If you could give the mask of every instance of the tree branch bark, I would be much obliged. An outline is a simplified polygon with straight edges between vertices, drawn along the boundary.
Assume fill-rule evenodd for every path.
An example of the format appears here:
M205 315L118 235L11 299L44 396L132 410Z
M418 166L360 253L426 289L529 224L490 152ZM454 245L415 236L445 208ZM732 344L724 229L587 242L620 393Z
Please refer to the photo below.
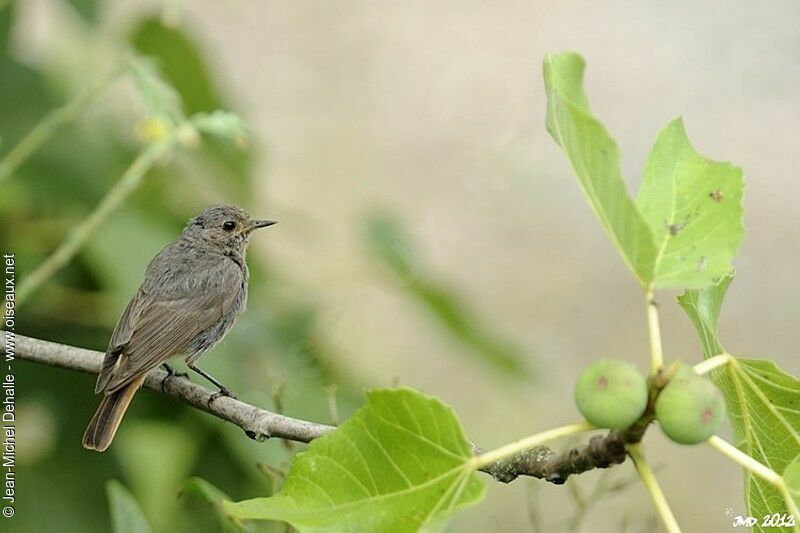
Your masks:
M335 429L333 426L297 419L262 409L233 398L222 396L210 403L211 396L216 392L184 378L175 377L165 380L169 373L159 367L148 374L144 386L240 427L248 437L258 441L263 441L270 438L279 438L306 443ZM604 468L624 462L626 455L621 432L613 431L604 436L595 435L587 445L580 446L559 454L546 446L538 446L517 455L487 466L481 469L498 481L508 483L520 476L530 476L556 484L563 484L569 475L578 474L596 468ZM104 353L18 335L0 330L0 347L5 354L8 343L14 342L13 351L16 358L46 365L94 374L99 373ZM478 454L483 450L472 444L473 453Z

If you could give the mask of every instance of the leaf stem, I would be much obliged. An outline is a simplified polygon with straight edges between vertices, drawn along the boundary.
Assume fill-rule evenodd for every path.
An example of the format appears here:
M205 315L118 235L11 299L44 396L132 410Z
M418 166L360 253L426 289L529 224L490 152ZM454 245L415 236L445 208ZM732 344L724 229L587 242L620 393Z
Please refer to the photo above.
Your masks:
M646 288L645 294L649 335L651 358L651 375L655 375L658 370L663 366L663 351L661 337L658 311L657 304L654 298L654 293L652 285Z
M51 111L40 120L29 132L12 147L0 161L0 182L12 175L16 170L23 163L62 126L73 120L91 103L123 72L123 68L117 67L97 83L82 92L72 100L63 106Z
M782 495L785 501L789 513L795 516L800 516L800 511L782 476L770 468L718 436L714 435L707 440L708 444L721 453L731 459L750 472L774 486Z
M782 477L777 473L771 469L718 436L715 435L710 437L707 441L709 445L741 466L774 486L780 490L785 489L785 484Z
M670 533L680 533L681 530L663 493L658 483L652 470L642 454L640 444L630 444L627 449L632 460L641 479L650 493L653 501L657 509L666 529Z
M162 139L146 146L123 174L120 179L95 208L90 215L75 227L57 249L26 277L20 285L17 295L17 304L20 305L49 278L71 260L85 243L96 228L135 191L148 171L171 146L175 142L175 137L172 133Z
M730 353L723 353L705 360L693 367L696 374L701 375L705 374L718 367L726 365L732 362L734 358Z
M470 465L473 469L479 469L496 462L543 443L547 441L579 433L593 430L598 428L587 422L580 422L547 430L508 444L496 449L483 453L472 458Z

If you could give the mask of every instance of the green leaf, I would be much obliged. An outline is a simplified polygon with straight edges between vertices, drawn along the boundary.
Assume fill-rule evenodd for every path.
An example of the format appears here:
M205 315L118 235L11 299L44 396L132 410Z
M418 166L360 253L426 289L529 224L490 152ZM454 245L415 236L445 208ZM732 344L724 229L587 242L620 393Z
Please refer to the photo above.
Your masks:
M787 488L789 496L792 500L795 509L791 509L791 512L796 515L798 514L797 508L800 507L800 454L798 454L790 464L783 472L783 478ZM795 516L796 519L800 519L800 516Z
M367 394L367 404L335 431L313 441L307 451L296 456L281 492L274 497L223 503L229 513L242 519L284 520L302 531L379 531L387 533L442 528L455 511L478 502L484 496L485 484L470 467L472 454L459 422L452 409L436 399L409 389L374 390Z
M419 269L417 254L409 235L401 226L398 220L388 215L376 214L367 219L366 232L366 242L371 251L375 254L398 276L405 280L414 278Z
M136 50L142 54L156 59L170 85L176 88L182 99L189 115L199 112L209 112L221 107L226 107L218 95L207 65L194 40L177 28L167 26L157 18L147 18L133 32L130 39Z
M68 3L74 8L76 12L88 22L94 24L98 23L99 17L98 0L68 0Z
M726 352L717 335L718 324L722 303L728 288L735 274L731 271L719 279L712 285L700 290L688 290L678 297L678 303L683 307L699 334L704 352L706 358Z
M209 482L199 477L192 477L183 484L180 494L180 496L192 496L197 497L209 503L216 503L230 499L224 492Z
M600 122L591 114L582 85L585 63L579 55L567 53L547 56L544 65L545 86L548 98L547 129L566 154L595 213L627 264L644 286L701 288L708 285L731 268L731 261L738 249L743 235L742 179L741 170L727 163L714 162L698 154L687 140L682 120L674 120L659 135L647 163L642 187L635 203L631 200L621 176L618 147Z
M465 353L476 356L500 371L514 377L529 379L533 378L533 370L527 362L528 357L516 346L493 332L475 316L454 291L448 289L441 281L433 279L424 272L409 236L395 219L385 216L373 216L367 223L367 244L373 253L385 263L400 282L401 287L407 291L415 300L425 307L444 329L456 339L469 348Z
M734 435L734 444L741 450L778 473L782 472L795 458L800 451L800 381L793 376L781 370L773 361L737 358L723 368L713 372L711 377L725 395ZM705 289L687 291L677 299L691 319L699 334L706 359L725 351L717 336L720 307L732 275L728 274L716 284ZM767 514L787 512L786 504L781 493L767 482L745 471L745 492L749 515L760 518Z
M119 482L115 480L109 480L106 486L106 490L109 502L112 526L113 533L148 533L152 531L136 501L127 489Z
M729 164L712 161L698 154L689 142L681 119L675 119L658 136L645 168L643 184L636 201L637 206L653 231L656 247L653 282L656 287L678 287L699 288L710 284L729 270L743 236L743 212L742 199L744 186L740 169Z
M607 233L620 252L625 262L644 286L652 282L656 252L653 232L629 196L621 176L619 149L601 122L591 115L582 84L585 62L579 55L572 53L547 55L544 62L544 77L548 103L546 125L553 139L563 148L596 215Z
M147 421L140 419L132 419L122 425L112 449L133 491L141 503L143 509L155 528L160 531L165 529L178 507L176 495L183 481L190 471L198 452L197 441L183 429L173 423Z
M225 513L222 507L222 502L231 498L218 488L209 482L199 477L192 477L183 484L179 496L183 499L196 499L211 505L220 529L223 531L244 531L246 530L238 520L231 520ZM207 518L193 508L191 518L196 522L202 523L201 520ZM204 525L208 526L207 521Z
M192 124L201 132L213 135L231 141L240 142L244 142L248 134L248 130L243 120L238 115L225 111L217 110L210 113L198 113L192 117Z
M181 107L181 101L180 97L174 88L163 80L156 65L149 59L141 57L134 57L128 61L127 68L134 81L149 117L166 121L173 125L181 122L184 117Z

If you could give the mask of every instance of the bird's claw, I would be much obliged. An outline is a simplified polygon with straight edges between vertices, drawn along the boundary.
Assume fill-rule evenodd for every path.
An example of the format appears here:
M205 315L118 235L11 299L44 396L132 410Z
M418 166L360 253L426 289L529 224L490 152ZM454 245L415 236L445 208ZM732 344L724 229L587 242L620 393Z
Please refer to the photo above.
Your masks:
M214 393L209 397L208 402L209 407L217 398L225 396L236 400L236 397L229 389L225 388L221 388L218 392Z
M173 378L184 378L189 379L188 373L184 372L180 372L175 370L170 366L165 363L162 366L167 373L167 374L161 381L161 392L164 393L165 391L165 383L169 380Z

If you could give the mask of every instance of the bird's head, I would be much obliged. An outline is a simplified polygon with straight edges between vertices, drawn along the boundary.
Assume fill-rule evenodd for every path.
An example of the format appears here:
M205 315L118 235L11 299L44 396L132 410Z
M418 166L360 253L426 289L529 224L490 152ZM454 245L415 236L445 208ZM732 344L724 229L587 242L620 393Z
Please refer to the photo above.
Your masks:
M251 219L248 213L240 207L233 205L220 204L208 207L195 217L189 221L183 231L183 236L194 239L199 239L226 249L231 249L241 252L245 250L251 234L254 230L272 225L277 222L266 220Z

